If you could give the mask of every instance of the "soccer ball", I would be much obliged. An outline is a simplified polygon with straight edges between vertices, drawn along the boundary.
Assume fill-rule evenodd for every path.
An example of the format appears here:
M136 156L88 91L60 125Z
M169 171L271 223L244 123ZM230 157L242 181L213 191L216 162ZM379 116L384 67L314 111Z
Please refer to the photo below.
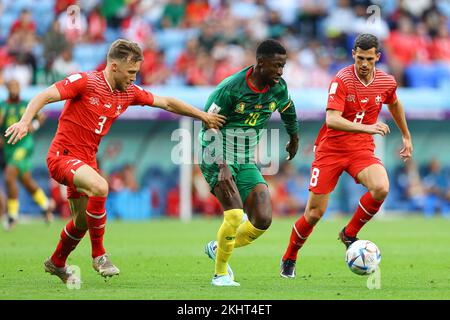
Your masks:
M381 260L381 255L380 251L376 245L372 242L368 240L358 240L350 245L346 252L346 262L351 271L356 274L361 275L367 275L375 272L376 271Z

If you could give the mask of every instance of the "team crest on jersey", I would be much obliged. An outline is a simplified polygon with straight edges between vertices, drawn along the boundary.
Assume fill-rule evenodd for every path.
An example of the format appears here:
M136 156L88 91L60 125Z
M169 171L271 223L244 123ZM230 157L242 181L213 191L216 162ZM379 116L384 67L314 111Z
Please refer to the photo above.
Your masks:
M98 106L99 104L99 98L97 97L90 97L89 99L89 103L93 105Z
M375 99L375 102L378 106L382 101L382 99L380 95L377 95Z
M238 113L243 114L245 110L245 103L242 102L240 103L236 106L235 112Z
M353 102L354 104L355 100L356 102L355 95L350 94L348 96L347 94L346 100L349 102Z
M117 109L115 113L116 115L120 115L120 114L122 107L121 105L118 105Z
M272 112L274 112L276 108L276 102L272 101L273 102L270 102L269 106L269 110Z

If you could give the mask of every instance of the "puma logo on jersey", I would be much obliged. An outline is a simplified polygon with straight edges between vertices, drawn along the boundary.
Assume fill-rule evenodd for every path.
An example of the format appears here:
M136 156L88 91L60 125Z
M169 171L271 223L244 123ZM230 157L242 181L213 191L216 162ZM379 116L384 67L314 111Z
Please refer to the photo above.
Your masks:
M104 107L109 108L107 109L111 108L112 105L109 103L105 104L104 103Z
M365 98L359 101L363 104L367 104L369 100L366 96Z

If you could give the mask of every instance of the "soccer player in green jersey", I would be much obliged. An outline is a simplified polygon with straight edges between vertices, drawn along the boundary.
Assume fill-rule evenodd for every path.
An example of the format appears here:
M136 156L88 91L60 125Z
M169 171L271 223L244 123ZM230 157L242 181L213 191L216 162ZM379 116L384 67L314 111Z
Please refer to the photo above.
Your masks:
M281 78L286 60L286 49L276 40L265 40L258 47L256 53L256 64L248 67L223 80L209 97L204 111L225 115L228 119L220 132L213 132L203 127L200 133L200 139L202 147L202 158L200 168L213 193L220 202L224 210L224 220L217 233L217 241L211 241L205 247L205 253L216 262L212 284L216 286L239 286L228 263L234 248L246 246L262 235L270 226L272 219L271 203L268 186L254 160L254 152L269 119L274 111L278 111L290 137L286 150L289 154L287 159L291 160L298 150L299 140L298 134L299 128L295 107L288 93L286 82ZM245 210L249 219L242 222Z
M5 176L7 199L6 203L7 217L5 227L8 231L17 221L19 213L19 195L17 183L18 178L25 188L39 206L45 216L47 222L50 222L53 218L51 205L49 200L42 189L38 185L32 177L30 172L32 160L31 158L34 148L34 144L32 135L28 135L14 145L4 143L3 150L6 163ZM3 132L11 125L19 120L25 111L27 102L20 99L20 85L17 80L13 79L7 82L8 100L0 102L0 124ZM31 132L37 130L44 121L45 117L41 114L36 117L32 124Z

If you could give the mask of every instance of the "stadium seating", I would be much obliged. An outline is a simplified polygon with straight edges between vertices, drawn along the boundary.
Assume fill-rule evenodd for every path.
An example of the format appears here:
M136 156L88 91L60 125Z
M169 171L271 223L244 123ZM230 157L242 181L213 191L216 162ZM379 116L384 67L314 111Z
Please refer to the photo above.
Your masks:
M416 64L416 63L408 66L405 71L405 76L408 84L412 87L416 88L420 88L429 87L438 88L443 85L447 81L449 81L450 75L449 69L446 65L438 63L424 64Z
M109 46L106 42L101 44L80 44L74 47L73 57L75 62L79 65L81 71L86 71L95 70L105 59Z

